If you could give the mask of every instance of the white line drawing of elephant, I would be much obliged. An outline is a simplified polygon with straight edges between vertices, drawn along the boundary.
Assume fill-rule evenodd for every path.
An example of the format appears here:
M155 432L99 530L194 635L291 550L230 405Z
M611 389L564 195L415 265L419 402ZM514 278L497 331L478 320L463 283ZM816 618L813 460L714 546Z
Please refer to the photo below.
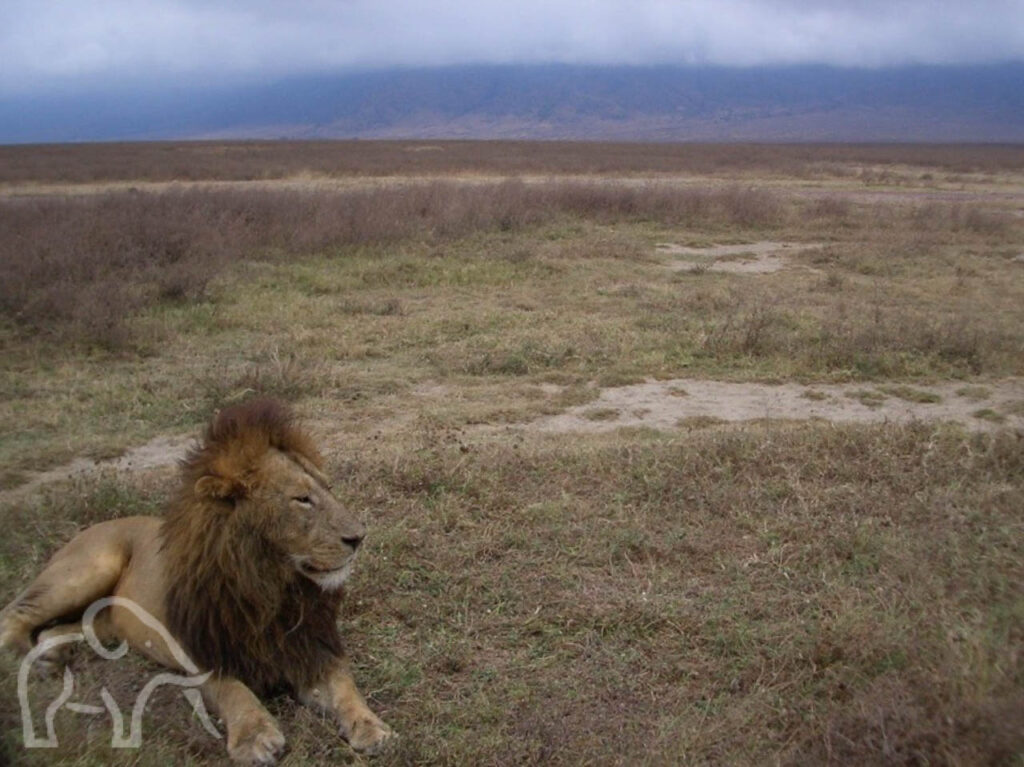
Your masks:
M59 745L53 720L61 707L82 714L102 714L104 709L99 706L70 702L74 688L74 674L65 666L62 692L48 705L45 714L46 738L36 736L28 699L29 673L34 662L64 644L85 641L97 655L108 660L119 660L128 652L128 643L123 641L114 649L106 649L97 636L93 624L98 611L114 605L130 610L137 618L158 633L175 659L190 675L162 671L150 679L137 696L131 712L130 728L126 736L124 717L119 705L104 685L99 693L111 718L112 729L111 748L140 748L142 741L142 716L149 698L160 686L168 684L183 687L183 693L205 730L218 739L223 737L213 724L198 688L213 672L202 674L162 623L133 600L115 596L108 596L95 601L84 612L81 624L82 630L43 639L25 655L19 668L17 691L21 708L24 744L26 748L55 748Z

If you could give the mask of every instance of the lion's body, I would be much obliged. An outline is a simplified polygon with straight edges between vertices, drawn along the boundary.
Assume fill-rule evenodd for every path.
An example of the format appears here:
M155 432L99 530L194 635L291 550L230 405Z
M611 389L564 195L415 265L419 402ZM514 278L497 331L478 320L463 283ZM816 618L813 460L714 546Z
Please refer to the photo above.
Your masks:
M284 744L283 737L254 694L278 688L289 688L305 701L333 711L341 722L343 733L355 747L365 750L377 748L392 732L368 710L349 675L336 626L341 590L364 532L361 524L336 502L321 471L321 459L307 436L292 425L288 412L274 402L257 402L222 412L208 428L204 441L184 460L181 491L163 519L139 516L108 521L83 531L56 554L32 584L0 614L0 644L26 653L36 641L77 629L79 616L93 601L111 595L131 600L166 626L200 669L215 671L203 692L226 722L230 755L240 761L269 762ZM95 627L101 639L122 640L162 665L181 670L160 634L117 605L99 612Z
M118 596L132 600L162 622L166 623L164 605L165 584L160 542L161 519L139 516L113 520L92 526L77 536L54 555L43 572L13 604L9 619L4 622L0 643L25 653L33 646L33 634L37 629L63 617L79 615L93 602L105 596ZM98 628L103 636L127 639L131 645L164 665L181 670L157 635L130 612L113 605L98 616ZM40 633L44 638L76 624L58 624Z

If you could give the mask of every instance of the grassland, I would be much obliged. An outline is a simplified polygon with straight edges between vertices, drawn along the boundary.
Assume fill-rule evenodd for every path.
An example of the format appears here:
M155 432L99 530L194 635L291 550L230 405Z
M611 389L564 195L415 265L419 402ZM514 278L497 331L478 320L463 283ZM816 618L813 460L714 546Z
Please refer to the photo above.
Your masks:
M358 141L303 142L269 141L172 143L164 142L73 145L0 146L0 183L90 183L108 181L223 181L323 177L334 178L497 174L504 176L532 174L757 176L761 181L775 176L792 179L846 178L874 184L935 185L983 176L990 182L1009 172L1018 173L1024 169L1024 158L1016 145L890 145L708 144L469 141Z
M191 434L219 404L259 391L292 400L326 446L340 495L365 515L372 532L348 601L344 630L362 685L403 739L377 764L1019 763L1024 747L1024 543L1024 455L1014 407L993 408L990 392L1024 374L1024 152L1014 147L631 147L623 145L359 144L5 148L0 191L0 490L0 515L10 533L0 543L0 599L7 601L56 546L86 524L125 513L157 513L173 482L169 470L96 475L18 492L34 474L82 456L106 459L158 436ZM536 420L596 401L602 389L652 378L825 385L848 383L902 401L928 403L927 384L955 381L972 410L991 410L994 430L976 435L940 421L899 426L760 421L733 426L698 417L672 430L620 429L597 434L538 432ZM71 715L57 721L66 745L56 754L22 751L11 660L0 705L4 755L26 764L216 763L221 753L172 694L154 700L141 753L112 753L105 724ZM663 245L690 247L768 242L793 246L780 271L740 274L674 263ZM286 765L359 760L330 736L330 724L280 698L272 704L291 740ZM83 662L75 667L85 694L104 684L129 692L147 677L141 662L111 670ZM595 424L615 417L591 405Z

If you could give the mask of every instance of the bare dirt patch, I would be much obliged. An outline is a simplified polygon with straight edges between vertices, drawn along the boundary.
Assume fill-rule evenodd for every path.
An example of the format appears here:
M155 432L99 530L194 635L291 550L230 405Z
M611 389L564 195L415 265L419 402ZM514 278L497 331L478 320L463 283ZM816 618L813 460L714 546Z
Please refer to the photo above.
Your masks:
M790 266L789 258L796 253L821 246L814 244L763 241L748 244L730 245L718 245L706 247L692 247L671 243L661 243L656 246L657 253L668 255L675 259L669 267L675 270L702 270L740 274L764 274L776 272Z
M117 458L99 461L87 458L77 458L65 465L30 475L28 481L8 491L0 492L0 501L17 500L45 485L69 480L99 472L142 471L161 469L173 466L184 457L188 445L194 440L192 436L160 436L143 445L129 450Z
M523 424L517 428L540 433L605 432L624 427L645 427L660 430L691 430L708 426L769 419L777 420L876 423L955 422L972 431L990 431L1008 428L1024 432L1024 380L1014 378L973 387L954 382L923 385L856 384L736 383L696 379L649 380L643 383L604 389L598 397L564 412ZM112 460L76 459L60 467L30 475L28 481L0 494L0 501L15 501L43 486L103 472L140 472L168 469L183 457L193 436L161 436ZM459 399L466 395L458 387L427 381L411 390L419 400ZM372 441L391 431L411 429L412 414L381 420L365 438ZM337 447L338 422L320 421L313 427L327 445ZM559 397L563 387L545 383L537 389L547 398ZM477 423L470 430L489 432L494 425ZM345 443L350 445L355 436L346 432Z
M1001 420L977 417L978 401L957 393L964 388L962 384L946 383L898 388L865 384L823 385L736 383L689 379L676 379L605 389L596 400L554 416L535 421L525 428L545 432L599 432L624 427L647 427L662 430L684 428L698 422L734 422L767 419L792 420L825 420L834 422L901 423L917 421L945 421L958 423L970 430L987 431L1001 426L1024 430L1024 417L1015 413L1014 403L1024 397L1024 380L1011 379L986 385L991 393L985 407L1001 416ZM591 414L600 411L604 417L595 420Z

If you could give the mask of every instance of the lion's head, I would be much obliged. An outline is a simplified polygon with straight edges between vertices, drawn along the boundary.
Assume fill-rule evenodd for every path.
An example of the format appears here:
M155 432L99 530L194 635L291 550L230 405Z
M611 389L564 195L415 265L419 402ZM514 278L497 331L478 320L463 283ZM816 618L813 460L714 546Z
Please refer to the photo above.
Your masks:
M365 532L361 522L332 495L320 456L307 434L295 425L288 409L273 400L257 400L221 411L211 422L202 441L183 460L183 484L165 519L162 532L168 587L166 608L170 627L199 665L237 677L254 688L311 684L331 656L342 654L335 625L341 586L351 571L356 552Z
M356 552L365 534L363 526L331 493L329 480L312 461L301 453L287 453L271 447L259 461L255 473L257 479L244 497L238 499L236 507L243 515L247 510L262 520L264 537L289 557L299 574L310 579L326 590L338 588L349 575Z

